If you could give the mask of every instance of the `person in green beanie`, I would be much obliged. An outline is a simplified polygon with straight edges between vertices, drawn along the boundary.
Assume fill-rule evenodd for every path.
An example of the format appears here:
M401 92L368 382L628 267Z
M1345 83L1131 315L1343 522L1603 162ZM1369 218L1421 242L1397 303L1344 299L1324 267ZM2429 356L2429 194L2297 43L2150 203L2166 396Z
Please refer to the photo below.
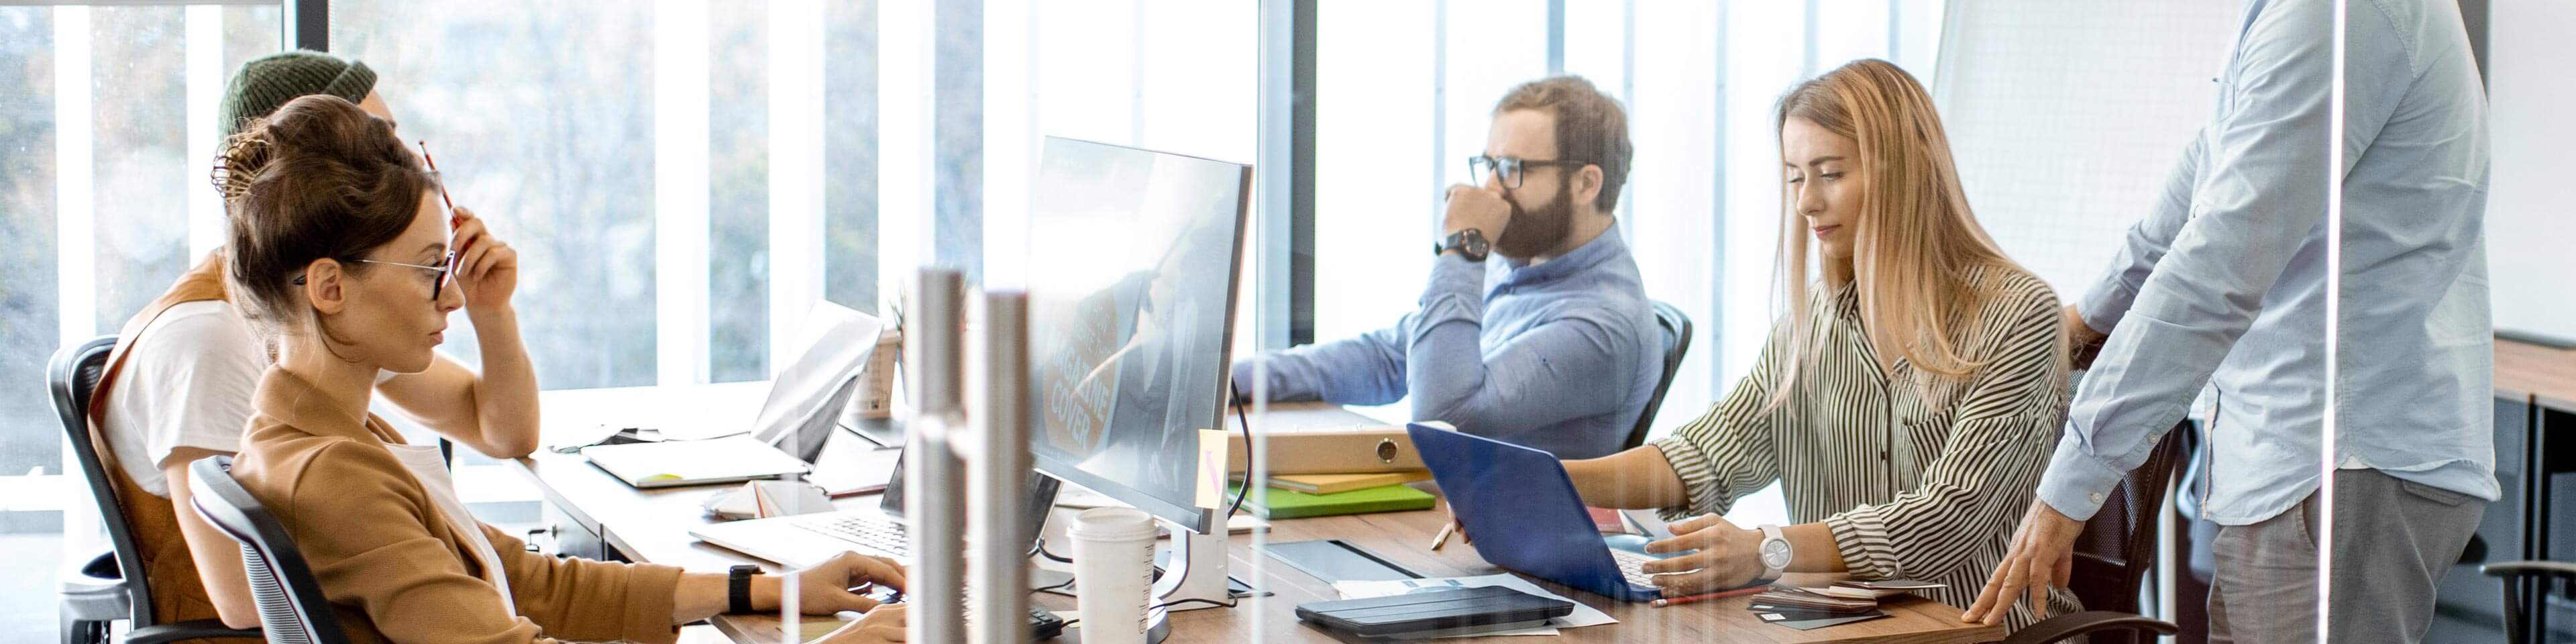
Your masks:
M208 456L238 453L261 377L272 361L270 350L234 303L226 274L227 250L218 248L123 326L91 407L91 432L149 568L145 575L160 623L217 618L235 629L259 625L236 545L197 516L190 506L187 465ZM511 302L518 266L517 251L490 234L482 220L463 207L447 211L451 245L398 260L418 267L374 266L381 279L437 280L445 290L462 294L480 348L481 372L440 354L420 374L380 374L374 389L410 419L476 451L498 458L522 457L538 447L538 387ZM219 130L225 137L215 179L228 201L261 178L268 148L260 121L297 97L320 94L349 100L390 129L396 121L377 87L378 75L362 62L320 52L288 51L248 61L231 77L221 98Z
M325 94L339 97L358 105L363 111L391 123L395 120L383 99L375 90L378 78L375 72L362 62L325 53L306 50L291 50L247 61L227 83L218 110L218 132L225 141L240 131L245 121L267 116L292 99L310 94Z

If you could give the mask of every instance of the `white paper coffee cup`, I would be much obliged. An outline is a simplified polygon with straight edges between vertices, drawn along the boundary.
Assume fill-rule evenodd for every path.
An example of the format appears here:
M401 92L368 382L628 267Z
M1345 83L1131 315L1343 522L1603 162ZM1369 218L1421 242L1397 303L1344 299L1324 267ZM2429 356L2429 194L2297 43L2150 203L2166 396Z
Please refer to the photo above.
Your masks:
M1137 509L1107 507L1088 509L1078 514L1068 532L1073 541L1075 574L1079 587L1077 605L1083 642L1087 644L1142 644L1145 640L1152 582L1154 545L1161 531L1149 514Z

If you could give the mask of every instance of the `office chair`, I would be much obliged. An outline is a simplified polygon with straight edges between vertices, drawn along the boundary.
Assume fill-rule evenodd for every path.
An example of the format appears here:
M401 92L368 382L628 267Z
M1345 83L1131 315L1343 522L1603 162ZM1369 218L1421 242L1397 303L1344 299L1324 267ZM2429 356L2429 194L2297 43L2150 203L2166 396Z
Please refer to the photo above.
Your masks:
M2503 619L2509 642L2513 644L2524 644L2538 640L2529 631L2530 624L2526 621L2523 591L2525 586L2540 594L2546 594L2549 589L2576 578L2576 563L2540 560L2526 560L2484 564L2480 568L2485 575L2499 578L2504 590Z
M313 573L284 526L230 475L232 457L217 455L190 464L193 509L203 518L241 545L245 576L251 587L264 632L272 643L319 644L347 644L347 637Z
M1650 303L1664 341L1663 368L1659 381L1633 428L1623 443L1622 450L1635 448L1643 445L1659 409L1680 367L1692 337L1692 324L1687 315L1674 306L1657 301Z
M2162 505L2176 471L2181 442L2190 421L2185 421L2164 436L2144 463L2127 474L2079 534L2069 586L2088 611L2051 617L2013 633L2004 644L2041 644L2084 635L2096 644L2126 644L2143 641L2138 632L2169 636L2179 631L2179 625L2139 615L2139 588L2156 560Z
M141 573L144 569L136 539L90 435L87 409L118 337L109 335L62 348L51 358L47 372L51 397L72 452L110 537L111 550L64 569L60 576L60 631L63 644L103 644L110 641L149 644L199 638L260 638L260 631L227 628L216 620L196 620L156 625L151 591ZM113 622L127 619L129 632L121 639L111 639Z

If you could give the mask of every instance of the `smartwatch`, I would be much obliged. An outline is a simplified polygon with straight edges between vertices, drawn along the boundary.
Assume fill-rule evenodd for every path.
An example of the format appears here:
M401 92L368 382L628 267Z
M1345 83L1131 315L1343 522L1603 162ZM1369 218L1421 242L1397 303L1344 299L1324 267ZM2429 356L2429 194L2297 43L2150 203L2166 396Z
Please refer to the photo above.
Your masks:
M729 568L728 581L728 614L749 614L755 611L751 601L750 582L752 576L762 573L758 565L737 565Z
M1472 262L1482 262L1487 259L1491 246L1478 228L1466 228L1450 235L1442 242L1435 246L1435 256L1456 249L1462 257Z
M1791 543L1785 539L1779 526L1775 525L1763 525L1758 528L1763 537L1758 547L1759 558L1764 567L1763 572L1757 577L1756 581L1765 583L1779 579L1785 574L1785 570L1794 558Z

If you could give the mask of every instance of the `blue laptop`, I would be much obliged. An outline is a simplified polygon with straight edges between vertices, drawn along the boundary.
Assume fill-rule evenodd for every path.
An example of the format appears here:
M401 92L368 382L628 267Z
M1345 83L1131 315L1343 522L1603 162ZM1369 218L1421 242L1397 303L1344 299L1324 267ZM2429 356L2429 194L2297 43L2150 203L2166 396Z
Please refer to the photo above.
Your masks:
M1490 564L1622 601L1649 601L1662 596L1641 565L1670 555L1645 554L1643 536L1601 534L1557 458L1547 452L1417 422L1406 427L1415 449L1431 472L1460 524L1473 538L1473 546Z

